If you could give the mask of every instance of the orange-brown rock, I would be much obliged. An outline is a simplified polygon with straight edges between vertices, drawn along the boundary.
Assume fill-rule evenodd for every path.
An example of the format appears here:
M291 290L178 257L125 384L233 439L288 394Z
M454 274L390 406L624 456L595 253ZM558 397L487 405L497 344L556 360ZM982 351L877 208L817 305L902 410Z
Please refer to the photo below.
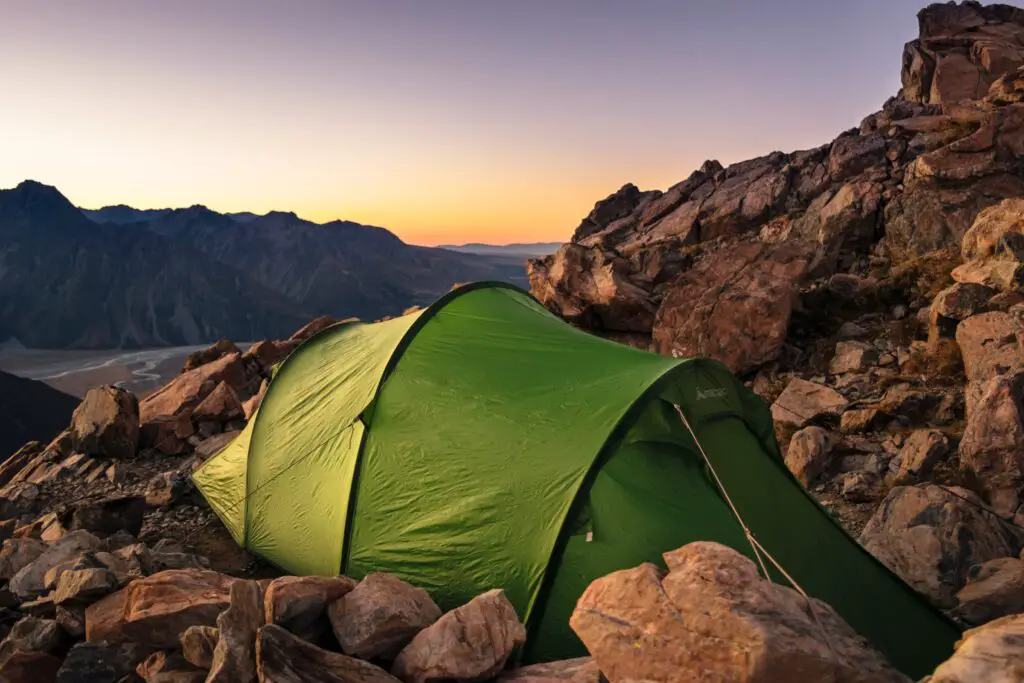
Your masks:
M124 614L126 591L120 590L105 597L89 606L85 613L85 637L88 642L98 645L110 645L124 642L129 640L124 629L125 621Z
M793 241L772 246L756 243L739 244L734 248L712 253L684 275L660 305L652 331L654 349L660 353L677 357L709 356L722 362L735 372L744 373L777 358L786 337L789 321L801 283L808 269L815 250L804 243Z
M162 417L178 415L188 408L195 407L206 396L202 395L202 387L208 382L215 384L222 381L237 392L247 382L240 353L230 353L212 362L183 373L163 387L145 398L140 404L140 421L144 424Z
M117 458L129 458L135 455L139 437L139 404L135 396L126 390L111 386L104 386L90 389L74 412L71 427L71 435L74 449L84 454Z
M494 589L449 612L415 636L397 657L392 668L392 673L406 683L430 683L436 681L478 681L493 677L501 671L513 650L525 643L526 633L516 614L515 610L501 589Z
M930 678L923 679L928 683L1014 683L1024 680L1024 613L1001 618L978 628L967 630L958 642L953 656L937 668Z
M581 657L573 659L531 665L505 672L496 680L500 683L598 683L602 680L600 671L595 661L590 657Z
M306 640L315 641L321 633L331 628L327 615L327 607L353 590L358 584L348 577L287 576L274 579L266 589L264 602L266 623L279 625Z
M967 421L959 447L961 465L970 468L989 497L992 505L1001 514L1012 516L1022 501L1021 493L1024 489L1024 370L1017 369L1013 372L974 382L969 386L967 409Z
M695 542L664 556L670 572L664 578L652 563L613 573L592 583L581 597L569 623L589 650L603 674L613 683L642 680L687 683L700 671L699 680L761 682L822 681L870 683L910 683L907 678L892 668L880 654L867 648L861 638L825 603L812 599L816 619L808 613L808 600L792 589L762 580L753 561L718 543Z
M1005 373L1012 368L1024 365L1024 351L1019 344L1016 327L1008 313L995 311L972 316L959 323L956 330L956 341L960 348L968 381L983 381Z
M424 589L406 583L393 574L371 573L361 580L354 589L330 605L328 612L335 636L346 654L366 659L379 658L392 659L416 634L440 618L442 612Z
M192 411L192 418L195 423L207 420L223 422L244 418L242 405L235 391L225 381L221 381L216 386L213 391L202 400Z
M217 617L218 638L206 683L252 683L256 677L256 666L255 645L257 632L264 623L264 614L262 589L257 582L239 580L230 585L230 606Z
M191 664L176 652L159 651L154 653L136 667L137 674L147 683L205 683L207 672Z
M301 342L306 340L328 327L343 321L335 317L328 315L324 315L313 320L290 336L289 340L295 342Z
M218 616L229 604L229 591L235 579L213 571L192 569L164 571L132 582L124 591L123 631L132 641L158 648L178 648L180 634L190 626L199 625L214 626Z
M382 669L368 662L341 654L324 650L299 638L280 626L269 624L260 629L256 642L257 671L259 683L399 683L396 679Z
M191 626L184 631L181 636L181 649L186 660L197 667L209 670L212 664L215 650L219 639L219 632L217 628L206 626Z
M186 359L183 365L182 373L185 373L201 366L219 359L226 355L240 352L237 346L228 339L222 338L209 347L192 353Z

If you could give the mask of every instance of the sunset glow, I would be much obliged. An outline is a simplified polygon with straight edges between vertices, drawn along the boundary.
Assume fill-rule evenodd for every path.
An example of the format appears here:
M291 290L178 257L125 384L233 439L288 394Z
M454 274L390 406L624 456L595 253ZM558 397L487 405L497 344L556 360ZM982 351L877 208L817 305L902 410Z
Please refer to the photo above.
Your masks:
M729 1L553 2L546 0L401 2L397 0L221 2L135 0L38 2L0 0L0 187L11 187L28 177L55 186L81 207L126 203L140 208L177 207L200 203L219 211L290 210L317 222L340 218L384 226L412 243L548 241L565 240L595 202L628 181L647 188L667 188L711 157L726 163L769 152L813 146L852 126L897 91L901 45L916 35L916 1L874 0L854 3Z

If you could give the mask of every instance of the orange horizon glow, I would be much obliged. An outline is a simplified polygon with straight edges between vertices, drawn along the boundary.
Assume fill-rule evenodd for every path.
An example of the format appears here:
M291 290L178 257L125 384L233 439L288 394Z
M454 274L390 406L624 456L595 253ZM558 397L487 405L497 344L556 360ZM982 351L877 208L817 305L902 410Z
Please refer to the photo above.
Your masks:
M123 203L138 208L180 208L200 203L218 212L289 210L316 223L339 219L384 227L412 244L565 242L596 202L630 181L642 189L666 189L710 158L726 164L778 150L806 149L827 142L880 106L898 88L902 43L914 37L920 0L865 0L859 3L645 0L646 11L629 2L519 0L507 3L314 0L283 2L112 0L102 3L57 0L45 3L11 3L0 13L0 88L0 189L31 179L54 186L83 209Z

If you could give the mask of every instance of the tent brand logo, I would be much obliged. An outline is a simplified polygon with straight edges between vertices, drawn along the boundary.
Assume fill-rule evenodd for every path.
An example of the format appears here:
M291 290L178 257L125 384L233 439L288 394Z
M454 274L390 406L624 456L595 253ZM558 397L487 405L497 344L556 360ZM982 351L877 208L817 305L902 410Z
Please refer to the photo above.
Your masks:
M723 388L719 388L702 390L698 388L696 394L696 400L704 400L714 398L726 398L726 390Z

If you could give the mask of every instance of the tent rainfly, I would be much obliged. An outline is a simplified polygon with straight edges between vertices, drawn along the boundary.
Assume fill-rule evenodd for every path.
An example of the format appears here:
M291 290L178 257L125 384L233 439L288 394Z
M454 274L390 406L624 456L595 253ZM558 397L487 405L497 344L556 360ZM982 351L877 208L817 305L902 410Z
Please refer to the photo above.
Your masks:
M578 598L592 579L648 561L662 565L661 553L698 540L718 541L764 563L773 582L788 584L779 566L806 592L829 603L897 667L916 680L949 656L961 632L950 620L861 547L793 478L782 459L767 405L717 361L663 357L592 336L562 321L520 289L486 281L457 288L424 310L379 323L338 323L307 340L280 366L257 413L235 440L195 472L192 479L239 544L293 575L362 575L387 571L428 590L443 609L450 609L493 587L503 587L529 632L520 662L546 661L585 653L567 622ZM778 566L757 557L743 524Z

